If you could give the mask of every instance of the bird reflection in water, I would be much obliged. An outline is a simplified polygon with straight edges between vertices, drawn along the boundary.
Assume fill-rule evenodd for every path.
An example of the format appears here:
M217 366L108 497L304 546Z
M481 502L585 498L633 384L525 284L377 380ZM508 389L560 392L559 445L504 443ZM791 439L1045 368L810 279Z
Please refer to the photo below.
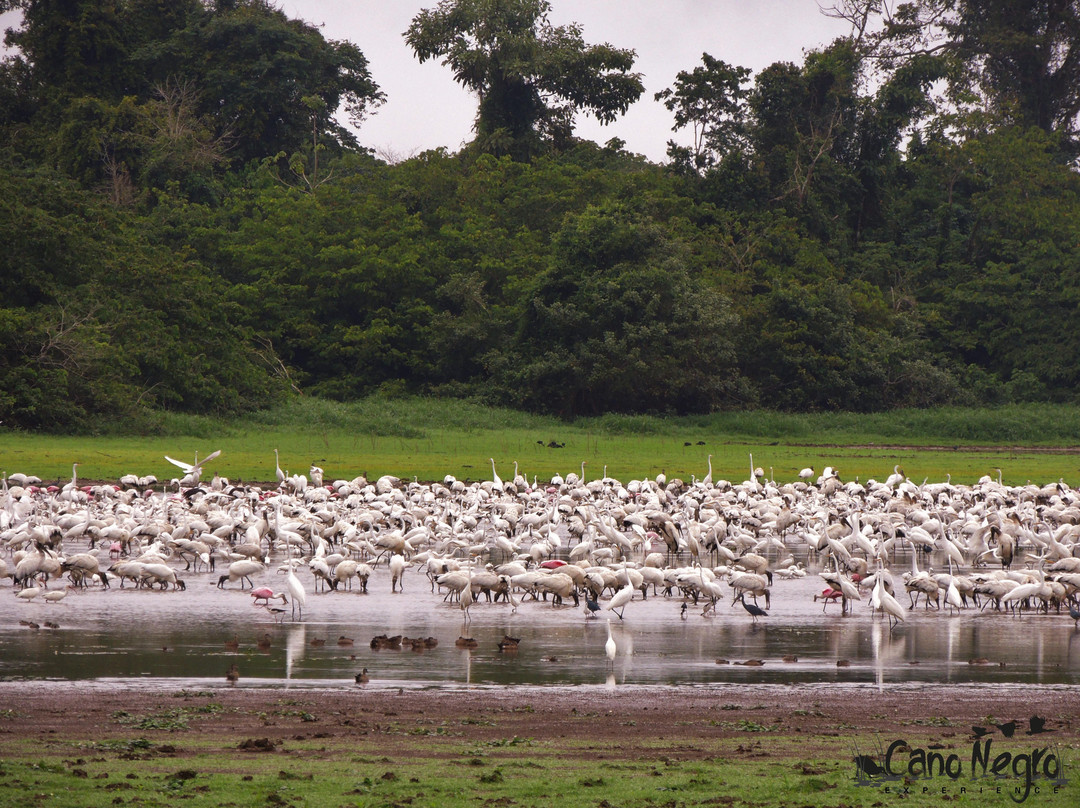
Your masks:
M293 676L293 670L295 665L303 660L306 648L306 627L302 624L295 624L290 626L286 641L286 687L288 687Z

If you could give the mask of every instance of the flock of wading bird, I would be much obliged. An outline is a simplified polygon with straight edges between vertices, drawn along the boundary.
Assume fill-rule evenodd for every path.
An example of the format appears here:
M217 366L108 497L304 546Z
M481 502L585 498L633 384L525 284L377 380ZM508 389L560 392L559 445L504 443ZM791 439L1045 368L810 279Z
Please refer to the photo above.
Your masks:
M505 603L510 609L582 606L586 618L625 619L634 601L653 595L680 598L683 619L693 609L710 616L722 600L742 606L752 622L768 615L774 580L806 576L810 564L825 586L813 599L846 614L860 602L895 629L917 605L945 616L970 608L1000 613L1062 615L1063 605L1077 626L1080 582L1080 492L1064 484L1009 486L987 475L972 486L910 481L898 466L884 481L843 482L835 469L804 469L790 483L771 480L750 460L749 478L739 483L713 479L711 457L702 479L617 479L573 473L530 484L520 473L503 482L492 459L492 479L468 484L449 476L430 485L389 476L328 481L314 464L308 476L283 473L275 449L276 486L233 485L219 475L203 483L203 468L219 451L191 464L166 457L185 473L163 487L152 477L125 476L115 484L79 485L76 463L69 483L46 486L25 474L6 475L0 492L0 578L10 578L16 598L58 604L70 590L88 586L183 590L192 576L207 576L220 587L237 585L277 618L302 619L309 593L366 592L379 576L389 577L390 592L400 592L410 566L428 575L432 596L460 608L466 627L477 603ZM265 585L275 568L286 577L283 591ZM933 558L946 569L930 568Z

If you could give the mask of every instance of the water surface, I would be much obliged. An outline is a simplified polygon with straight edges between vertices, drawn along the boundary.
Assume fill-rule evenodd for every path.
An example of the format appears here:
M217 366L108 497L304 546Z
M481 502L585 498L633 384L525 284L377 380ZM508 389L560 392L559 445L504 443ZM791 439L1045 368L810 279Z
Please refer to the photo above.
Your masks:
M356 672L368 667L372 687L446 687L499 685L689 685L735 683L798 684L818 682L879 685L926 682L1066 685L1080 683L1080 634L1067 614L1013 616L970 608L958 614L917 608L893 630L864 603L855 603L854 613L841 617L838 604L823 609L811 599L823 586L817 576L775 583L770 614L754 623L741 606L722 601L713 614L702 617L702 605L689 604L684 617L681 597L651 597L631 602L622 621L604 609L602 619L586 619L583 608L525 600L515 612L508 603L475 603L467 626L458 607L432 592L425 577L409 571L404 594L391 594L387 571L378 570L366 594L350 592L311 593L302 620L293 621L287 611L280 622L238 588L217 590L215 574L187 575L188 591L172 592L120 589L72 592L58 605L18 602L10 592L0 592L0 680L157 681L183 686L222 685L227 667L238 664L241 686L299 687L353 684ZM370 639L379 634L437 638L438 647L426 651L370 649ZM611 665L604 654L608 616L619 652ZM504 635L521 638L517 653L500 653L497 645ZM462 634L474 638L479 646L471 651L454 646ZM269 572L259 584L281 587L283 577ZM733 664L759 658L765 664L755 667ZM256 642L268 634L270 646L261 650ZM352 645L338 645L340 636L353 640ZM235 635L239 649L225 646Z

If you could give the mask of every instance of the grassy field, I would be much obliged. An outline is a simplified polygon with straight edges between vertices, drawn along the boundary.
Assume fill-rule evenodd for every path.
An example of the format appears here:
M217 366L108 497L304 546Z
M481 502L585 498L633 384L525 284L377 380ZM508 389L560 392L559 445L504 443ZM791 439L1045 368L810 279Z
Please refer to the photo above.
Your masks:
M42 805L51 808L102 808L113 805L168 806L384 806L448 808L455 806L605 806L799 806L803 808L890 804L899 799L910 805L939 804L943 799L963 805L1008 805L1017 781L926 779L909 779L870 787L855 783L852 749L874 750L881 739L840 723L828 734L811 740L750 719L719 721L695 714L670 726L671 738L582 741L500 735L491 718L406 719L389 710L379 723L346 736L314 731L328 718L291 707L292 699L269 699L264 715L266 723L293 722L296 734L285 740L245 738L187 724L230 709L216 702L146 715L114 712L114 723L131 726L131 736L94 739L63 735L45 740L6 740L0 760L0 805ZM1076 784L1058 786L1039 780L1030 796L1032 805L1071 805L1076 797ZM908 727L902 735L910 745L965 752L965 742L940 742L944 719L935 731ZM698 724L714 726L718 737L703 737L701 726L690 737L680 737L680 728ZM579 723L591 720L587 712L567 719ZM482 740L471 736L480 725L486 731ZM629 717L623 722L630 732L636 722Z
M854 782L851 760L800 755L792 742L750 736L742 741L727 740L695 745L705 759L688 760L661 743L635 760L606 759L588 744L556 744L515 737L500 742L433 744L421 738L387 756L373 741L311 741L288 743L288 756L240 754L222 748L220 739L205 736L176 738L162 744L139 738L122 741L73 743L45 754L22 749L0 761L0 799L6 805L41 805L50 808L103 808L114 805L215 807L220 806L432 806L542 806L576 808L583 806L782 805L816 807L867 805L889 796ZM966 795L954 786L947 798L962 805L985 805L992 801L965 781ZM1033 805L1066 804L1064 793L1060 802L1035 799ZM906 803L919 805L920 783ZM182 760L167 752L178 745L185 751ZM941 784L927 786L937 791L935 803L941 800ZM745 759L751 745L755 759Z
M127 433L123 424L108 425L96 436L56 436L0 430L0 471L33 473L45 480L68 480L75 461L82 479L114 480L127 473L153 474L165 481L180 474L163 456L189 461L221 448L223 454L206 467L207 480L215 471L233 480L264 481L275 480L274 449L279 449L282 469L306 474L312 461L325 469L327 479L389 474L428 481L451 474L461 479L490 479L492 457L503 480L513 477L515 461L522 474L547 481L554 473L580 472L584 460L588 479L608 474L624 481L663 473L688 480L706 475L711 454L714 479L747 480L750 458L777 482L792 481L802 467L836 466L844 480L884 478L899 464L912 480L971 482L1000 468L1005 483L1080 482L1080 408L1044 405L973 410L941 409L862 415L847 413L800 415L758 411L692 417L608 416L571 422L447 400L374 398L347 404L304 398L233 421L170 414L140 434Z

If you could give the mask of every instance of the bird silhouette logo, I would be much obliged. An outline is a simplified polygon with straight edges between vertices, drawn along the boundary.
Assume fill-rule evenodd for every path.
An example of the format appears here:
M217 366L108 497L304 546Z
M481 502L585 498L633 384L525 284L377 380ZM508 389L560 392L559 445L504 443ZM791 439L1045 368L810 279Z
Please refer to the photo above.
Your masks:
M1002 733L1007 738L1011 738L1014 734L1017 727L1017 723L1015 720L1004 723L994 724Z
M876 754L865 754L861 751L856 743L852 743L853 759L856 766L855 780L858 784L865 785L877 784L877 781L896 778L886 776L887 772L884 763L885 754L879 740L875 739Z
M1029 729L1026 735L1033 735L1053 731L1045 729L1046 719L1033 714L1029 720Z

